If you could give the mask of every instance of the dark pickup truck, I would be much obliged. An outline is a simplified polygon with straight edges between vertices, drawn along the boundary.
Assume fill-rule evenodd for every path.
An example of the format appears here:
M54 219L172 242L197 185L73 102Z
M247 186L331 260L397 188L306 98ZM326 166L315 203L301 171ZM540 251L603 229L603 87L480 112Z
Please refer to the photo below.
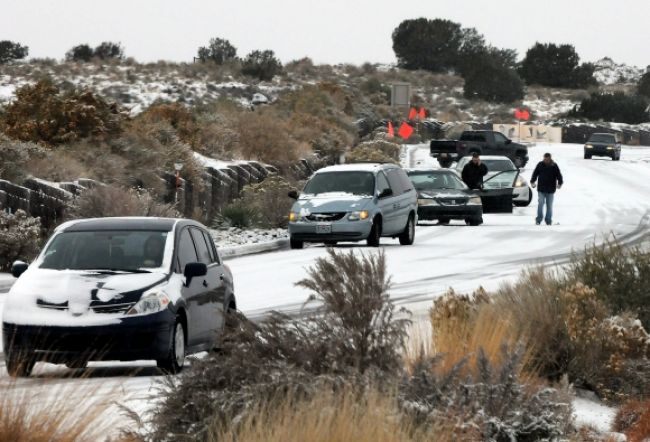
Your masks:
M519 168L523 168L528 161L528 150L526 145L513 142L500 132L492 131L464 131L459 140L432 140L430 146L430 152L431 156L437 159L441 167L446 168L450 167L453 161L457 161L462 157L470 155L475 152L485 155L494 155L505 156L512 160L515 165Z

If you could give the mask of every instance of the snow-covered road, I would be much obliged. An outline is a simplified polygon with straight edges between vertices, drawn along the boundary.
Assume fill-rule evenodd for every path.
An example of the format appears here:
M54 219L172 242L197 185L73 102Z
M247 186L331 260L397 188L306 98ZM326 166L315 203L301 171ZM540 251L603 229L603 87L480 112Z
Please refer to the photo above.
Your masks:
M566 185L557 193L555 205L555 220L560 224L551 226L536 226L533 221L537 200L536 195L529 207L515 209L513 214L484 216L485 224L479 227L469 227L458 223L447 226L425 225L417 227L415 244L406 248L394 240L382 239L393 284L392 295L397 302L417 312L423 312L435 297L452 287L459 291L469 291L481 285L489 289L517 275L524 266L540 262L564 262L573 250L580 250L612 233L628 243L645 239L650 229L650 147L628 147L623 149L621 162L613 162L608 159L583 160L581 145L556 144L552 145L538 145L530 149L531 162L523 174L528 178L544 152L552 152L564 175ZM286 250L232 259L228 263L234 274L238 306L247 316L258 317L271 309L297 313L309 295L304 290L295 286L295 282L306 276L306 270L317 258L325 255L325 247L312 246L301 250ZM0 360L0 388L32 388L36 392L50 384L57 385L64 383L99 384L116 392L117 398L138 409L146 408L146 397L157 378L149 367L137 377L129 377L133 364L101 369L88 379L66 378L72 373L64 368L46 365L37 369L35 378L9 381ZM406 165L411 167L436 166L428 155L427 146L410 146L405 157ZM342 245L339 249L368 253L374 250L362 246ZM5 295L0 294L0 310Z

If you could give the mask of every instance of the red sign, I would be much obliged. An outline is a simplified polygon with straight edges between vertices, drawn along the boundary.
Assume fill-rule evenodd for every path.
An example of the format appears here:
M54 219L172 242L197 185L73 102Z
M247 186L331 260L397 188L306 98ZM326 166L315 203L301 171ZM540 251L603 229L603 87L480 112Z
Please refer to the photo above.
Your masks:
M393 136L394 138L394 129L393 125L391 121L389 121L388 124L388 136L392 138Z
M530 113L527 109L517 108L515 111L514 115L516 119L521 120L528 121L530 118Z
M398 135L404 139L408 139L412 134L414 130L409 124L404 122L401 125L398 132Z
M424 120L426 117L426 111L422 106L419 111L418 117L419 115L420 120Z
M417 110L415 108L411 108L408 117L408 119L411 120L415 119L417 115Z

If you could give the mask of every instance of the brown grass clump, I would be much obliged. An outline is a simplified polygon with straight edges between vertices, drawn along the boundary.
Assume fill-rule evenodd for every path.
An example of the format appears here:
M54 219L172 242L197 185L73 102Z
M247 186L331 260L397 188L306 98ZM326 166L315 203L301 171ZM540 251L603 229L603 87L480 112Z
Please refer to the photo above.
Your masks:
M91 442L109 440L127 442L119 437L125 419L115 410L109 410L114 407L112 395L97 391L98 387L79 387L75 382L61 386L54 386L46 382L38 386L34 384L27 386L9 381L0 384L0 441L23 442Z
M180 216L174 206L157 202L150 194L145 191L139 191L132 189L127 189L116 186L98 186L98 187L84 191L75 203L72 211L73 217L85 218L131 216L172 217L172 218Z
M629 442L642 442L650 439L650 399L640 400L632 400L624 404L619 410L616 416L614 424L614 430L623 433L627 436Z

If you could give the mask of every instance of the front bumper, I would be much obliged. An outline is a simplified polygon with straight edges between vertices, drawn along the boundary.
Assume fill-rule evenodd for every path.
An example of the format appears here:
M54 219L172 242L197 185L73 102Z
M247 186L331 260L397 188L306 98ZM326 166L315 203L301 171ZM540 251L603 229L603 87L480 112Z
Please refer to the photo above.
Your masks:
M482 205L460 205L458 206L418 206L418 216L419 220L436 220L441 218L454 219L461 219L482 217Z
M170 343L175 317L169 310L153 314L121 319L120 323L97 326L64 326L20 325L2 322L4 352L12 351L33 353L37 360L56 362L75 360L120 360L125 361L147 359L161 359L167 355Z
M357 221L338 221L330 223L304 222L289 222L289 233L291 237L296 240L308 242L349 241L357 241L364 240L369 236L372 226L372 221L369 219ZM320 233L317 226L320 225L329 225L331 229L329 233Z
M608 149L605 147L595 147L591 148L585 148L584 151L585 154L593 156L605 156L610 157L614 155L618 151L615 149Z

